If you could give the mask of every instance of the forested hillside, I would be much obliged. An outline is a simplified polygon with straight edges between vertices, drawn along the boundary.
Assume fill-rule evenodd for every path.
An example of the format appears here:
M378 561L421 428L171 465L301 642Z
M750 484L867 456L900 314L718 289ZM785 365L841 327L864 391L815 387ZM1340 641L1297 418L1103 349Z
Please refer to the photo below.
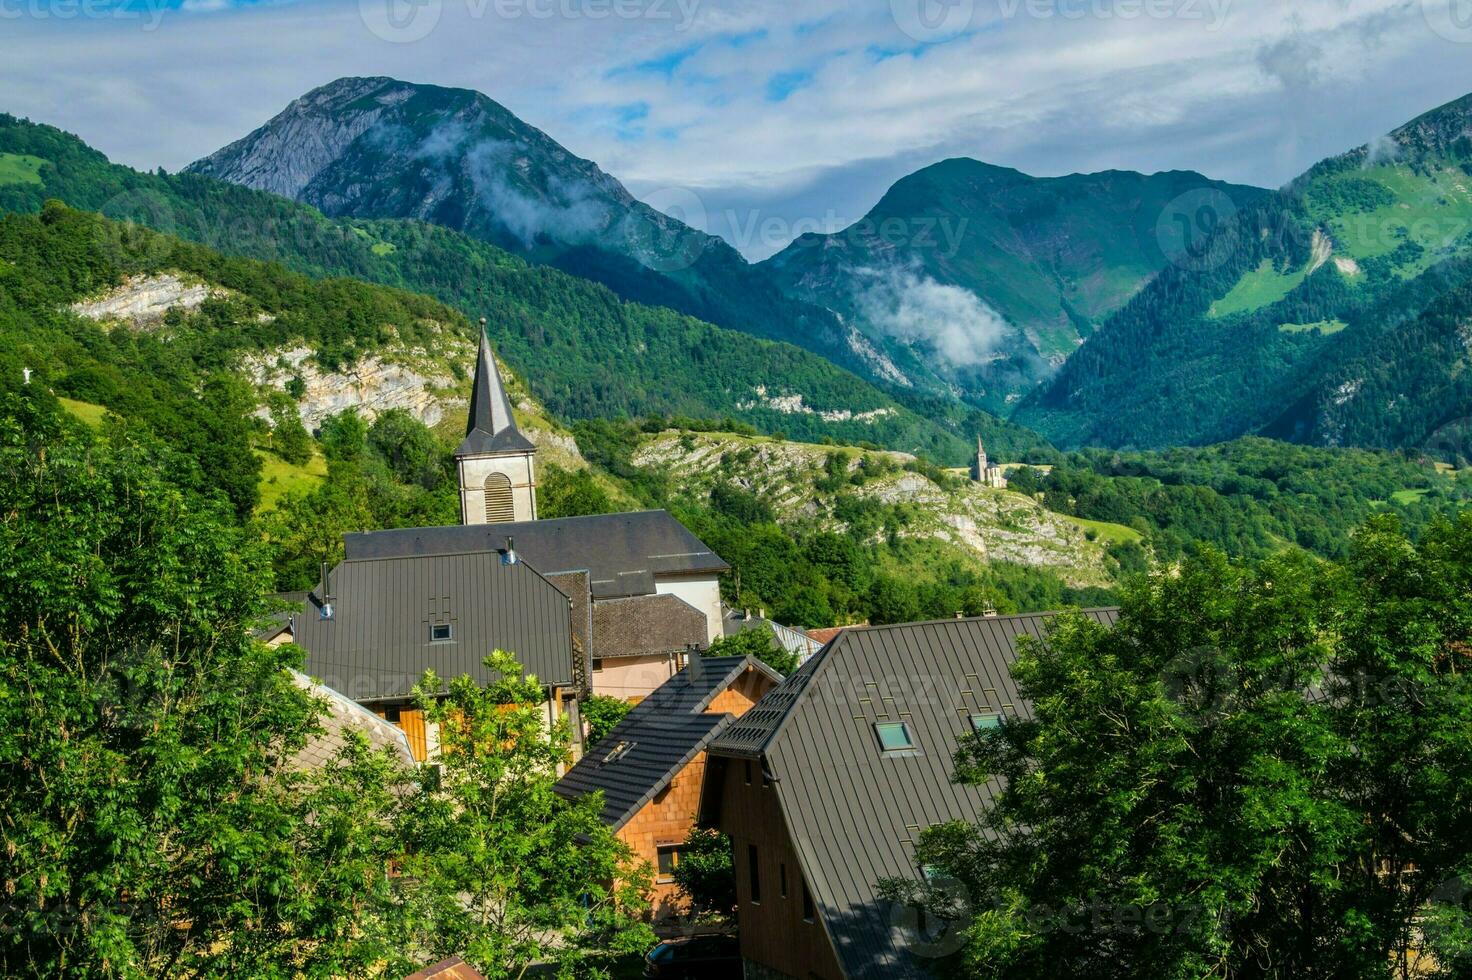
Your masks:
M1001 413L1043 379L1166 264L1176 244L1169 210L1220 195L1250 203L1268 192L1211 180L1192 172L1145 174L1117 171L1043 178L961 157L934 164L899 180L859 222L835 234L805 234L764 264L792 295L836 309L865 332L912 380L956 387L966 399Z
M769 432L874 443L958 462L967 454L974 432L981 432L1003 452L1019 452L1042 443L1036 435L973 409L916 401L923 415L819 357L793 346L764 341L664 309L625 302L598 284L520 258L458 232L416 221L328 220L311 207L196 175L147 174L114 165L73 137L52 128L0 116L0 157L36 159L35 179L0 179L0 210L35 212L48 197L209 245L226 253L275 261L314 276L350 276L430 294L473 317L485 316L499 352L531 382L534 391L558 416L581 418L653 413L736 417ZM129 255L138 249L124 228L113 234L112 248Z
M1096 444L1144 447L1213 442L1261 431L1326 445L1424 447L1451 458L1472 456L1466 437L1469 409L1458 379L1470 361L1461 328L1472 267L1472 102L1471 95L1417 119L1378 142L1319 164L1279 196L1223 214L1224 207L1203 211L1193 250L1165 271L1073 356L1054 380L1023 403L1015 417L1069 446Z
M593 161L580 158L482 93L381 77L339 79L304 94L255 131L190 166L188 171L294 198L335 217L412 218L441 225L605 285L624 298L670 308L731 329L802 346L846 367L864 371L872 366L850 340L851 331L827 308L785 295L763 270L752 266L729 244L680 220L701 207L695 193L682 189L672 190L667 214L638 200Z

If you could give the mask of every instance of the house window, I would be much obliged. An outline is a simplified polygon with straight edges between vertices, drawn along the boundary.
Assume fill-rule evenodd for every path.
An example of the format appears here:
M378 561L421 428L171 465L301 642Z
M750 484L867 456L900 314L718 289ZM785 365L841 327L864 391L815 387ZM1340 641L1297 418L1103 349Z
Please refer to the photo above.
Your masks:
M383 711L383 716L386 721L396 725L400 724L401 716L401 710L399 706L395 705L386 707Z
M488 475L484 484L485 518L487 523L498 523L514 521L514 508L511 481L505 474L495 473Z
M814 922L815 918L815 913L814 906L811 894L805 882L803 882L801 887L802 907L802 915L803 921L810 923Z
M681 849L679 845L662 845L657 847L657 882L662 883L670 883L674 881L675 871L679 863Z
M592 658L591 663L591 669L595 672L601 672L604 668L604 663L602 658Z
M973 732L980 732L993 729L1000 727L1001 719L1000 715L985 713L979 714L971 714L969 720Z
M887 753L896 753L910 751L916 748L914 738L909 726L906 722L876 722L874 728L882 750Z
M450 642L453 638L452 625L448 623L430 624L430 638L431 642Z
M749 901L753 904L759 904L761 900L760 878L757 846L749 844L747 850L748 861Z
M788 897L788 889L787 874L785 862L779 863L779 893L784 900Z

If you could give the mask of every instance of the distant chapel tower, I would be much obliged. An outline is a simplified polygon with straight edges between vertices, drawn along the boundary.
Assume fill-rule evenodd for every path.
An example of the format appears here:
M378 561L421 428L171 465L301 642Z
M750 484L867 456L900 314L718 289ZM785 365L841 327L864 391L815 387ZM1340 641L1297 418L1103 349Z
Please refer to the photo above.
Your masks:
M976 456L971 475L973 480L979 482L985 482L988 468L988 459L982 438L978 434Z
M982 439L978 436L976 459L972 465L971 476L972 480L985 486L1000 489L1006 488L1007 484L1004 467L990 464Z
M455 453L459 479L461 522L467 525L536 520L535 446L517 429L509 402L482 322L474 384L470 402L466 436Z

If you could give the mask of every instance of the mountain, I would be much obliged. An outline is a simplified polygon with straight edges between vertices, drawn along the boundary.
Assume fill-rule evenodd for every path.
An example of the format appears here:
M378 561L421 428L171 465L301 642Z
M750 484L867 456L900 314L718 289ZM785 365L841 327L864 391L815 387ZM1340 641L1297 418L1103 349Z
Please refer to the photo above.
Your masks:
M377 78L342 78L305 94L257 130L186 168L190 172L285 196L313 206L334 217L419 219L463 232L540 263L550 264L606 285L627 299L666 306L718 325L804 346L843 365L864 370L868 361L851 344L851 332L827 310L786 297L769 278L727 244L641 202L594 163L578 157L480 92Z
M784 432L799 438L870 442L951 462L963 461L978 431L1007 459L1043 443L1036 435L953 403L916 412L852 374L798 347L758 339L664 309L622 300L603 286L525 260L472 236L415 220L328 219L309 205L198 175L143 173L109 163L103 155L60 130L0 115L0 211L37 212L48 198L152 227L229 254L274 261L313 277L347 276L429 294L474 319L485 315L501 355L529 381L534 394L563 419L652 414L735 418L767 432ZM141 262L147 259L122 224L110 251Z
M1469 364L1462 330L1472 312L1467 289L1472 279L1472 95L1427 113L1374 142L1319 163L1279 193L1225 216L1089 339L1055 376L1022 404L1013 416L1065 445L1152 446L1211 443L1258 431L1320 444L1422 448L1446 455L1472 456L1472 411L1460 379Z
M1064 361L1112 313L1124 305L1166 264L1179 234L1170 209L1223 195L1246 205L1268 192L1217 182L1192 172L1144 174L1117 171L1043 178L961 157L931 165L898 181L863 219L837 234L805 234L764 264L789 295L833 309L862 330L904 373L954 388L968 401L1001 411Z

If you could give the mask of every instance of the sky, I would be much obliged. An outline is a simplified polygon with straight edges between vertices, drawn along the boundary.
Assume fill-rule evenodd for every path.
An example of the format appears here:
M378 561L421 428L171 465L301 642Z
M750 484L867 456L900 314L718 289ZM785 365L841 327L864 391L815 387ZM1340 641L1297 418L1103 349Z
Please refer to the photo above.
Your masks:
M780 0L0 0L0 109L71 130L117 162L174 170L246 134L310 88L345 75L380 75L480 90L621 180L636 195L730 241L752 260L767 256L803 231L840 229L863 215L896 179L937 160L964 155L1044 176L1109 169L1194 170L1232 182L1278 187L1319 159L1369 141L1422 112L1472 91L1472 0Z

